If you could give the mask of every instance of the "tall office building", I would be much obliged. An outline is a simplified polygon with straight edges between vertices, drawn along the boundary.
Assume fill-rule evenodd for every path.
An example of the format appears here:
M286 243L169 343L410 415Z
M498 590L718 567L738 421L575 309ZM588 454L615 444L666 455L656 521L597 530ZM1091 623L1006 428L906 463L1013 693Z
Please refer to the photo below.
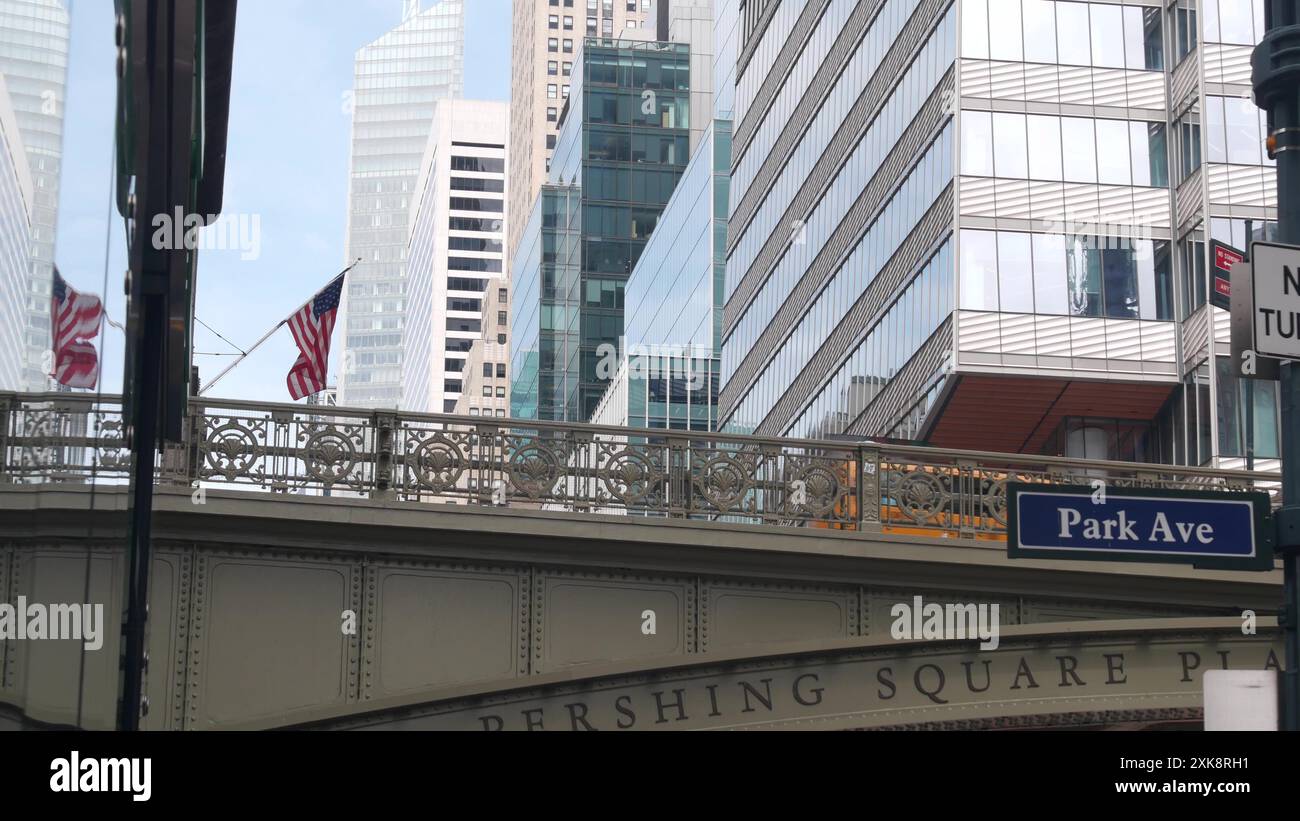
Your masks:
M31 253L31 214L33 202L33 187L26 153L4 76L0 74L0 391L18 391L23 389L23 375L27 354L24 333Z
M598 424L642 428L713 431L721 382L719 369L724 291L731 124L729 120L715 120L681 178L627 284L625 300L625 334L616 374L608 366L597 375L609 378L608 388L590 421Z
M573 90L562 113L562 128L548 180L537 200L511 267L513 296L512 345L513 417L589 421L608 386L609 377L599 371L609 349L616 350L624 333L624 287L686 165L690 140L689 46L675 43L587 38L577 56Z
M1259 0L1118 3L1065 0L809 0L781 3L731 0L743 24L736 73L736 126L723 353L722 423L730 429L791 436L893 436L950 447L1154 461L1227 464L1241 453L1241 390L1227 365L1227 314L1205 304L1208 236L1245 244L1247 219L1262 234L1276 215L1273 173L1262 146L1262 117L1249 101L1250 45L1261 35ZM1254 393L1256 455L1276 454L1276 397L1262 384Z
M486 303L500 288L504 270L504 241L508 224L504 213L508 187L506 176L506 135L508 111L507 103L445 99L436 105L431 132L411 206L407 286L407 322L404 337L402 408L413 412L453 413L472 373L467 372L471 351L490 318L495 325L496 309L488 317Z
M33 184L31 208L31 253L21 310L21 326L26 351L21 384L25 390L49 390L51 381L43 365L51 345L49 318L57 228L70 28L70 18L62 0L0 0L0 75L4 75Z
M421 11L418 0L406 0L403 23L356 53L347 249L347 261L362 260L349 275L342 308L343 348L339 378L340 403L352 407L397 407L402 400L403 338L406 316L407 247L410 236L409 216L437 100L460 97L463 89L464 35L464 0L440 0Z
M506 417L510 408L509 349L509 287L505 279L488 282L483 298L483 324L481 336L474 341L467 356L465 368L464 389L453 411L458 416Z
M690 104L691 158L625 287L625 336L615 374L606 362L598 374L612 379L591 421L601 424L642 428L711 430L715 427L720 378L719 368L729 194L731 125L729 108L720 109L714 91L715 78L731 76L726 64L735 62L733 27L715 24L713 0L674 0L668 12L669 40L690 45ZM723 91L724 105L730 106L730 95Z
M529 214L548 175L550 161L560 130L559 114L570 93L572 71L583 37L657 39L661 11L669 0L512 0L511 116L509 145L511 160L509 174L513 189L509 205L514 223L507 242L508 259L514 259Z

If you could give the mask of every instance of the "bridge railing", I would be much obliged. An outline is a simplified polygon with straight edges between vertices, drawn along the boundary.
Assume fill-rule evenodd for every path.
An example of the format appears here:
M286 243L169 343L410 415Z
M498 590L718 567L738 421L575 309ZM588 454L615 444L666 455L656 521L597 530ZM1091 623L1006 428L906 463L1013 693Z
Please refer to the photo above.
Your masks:
M641 430L584 425L203 399L190 404L187 444L163 453L156 480L167 485L240 488L269 493L355 497L387 502L420 502L712 520L742 523L999 539L1005 534L1007 482L1088 485L1099 479L1114 487L1277 491L1276 474L944 450L916 446L768 438L680 431ZM0 394L3 415L1 482L13 484L126 484L131 463L120 398L69 394Z

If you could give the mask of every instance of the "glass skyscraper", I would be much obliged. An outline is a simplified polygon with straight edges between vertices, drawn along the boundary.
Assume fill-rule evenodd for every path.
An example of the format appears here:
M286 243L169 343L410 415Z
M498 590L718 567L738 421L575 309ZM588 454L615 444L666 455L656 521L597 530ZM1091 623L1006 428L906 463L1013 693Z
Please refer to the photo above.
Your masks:
M577 58L573 89L561 117L563 121L548 181L538 196L513 263L514 315L512 326L512 416L587 422L609 386L609 376L600 374L602 358L617 367L617 352L624 333L624 287L686 165L689 148L689 47L683 44L587 38Z
M731 127L730 120L714 120L689 164L627 284L625 302L625 335L619 371L591 422L640 428L710 430L715 426L720 377L722 310L724 298Z
M29 167L34 191L31 213L31 259L21 307L23 343L26 351L21 382L23 389L37 391L49 390L51 381L43 365L51 345L49 319L58 214L70 27L70 18L62 0L0 0L0 73L4 76Z
M23 389L22 378L27 354L23 332L25 323L31 252L31 212L33 189L26 154L4 77L0 74L0 391L18 391Z
M417 1L406 3L406 18L399 26L358 51L355 64L352 149L346 262L362 261L349 275L343 303L343 352L339 377L340 404L361 407L397 407L402 400L403 342L406 314L407 253L411 204L428 140L437 100L463 95L464 38L464 0L441 0L421 12Z
M1227 351L1227 313L1206 304L1207 237L1242 245L1267 233L1276 217L1275 174L1263 150L1263 117L1250 100L1250 51L1263 32L1260 0L1180 0L1176 3L1057 0L729 0L740 25L721 407L724 428L772 435L906 438L946 447L1240 467L1245 415L1254 414L1255 456L1276 455L1276 399L1271 384L1258 385L1250 408L1220 351Z

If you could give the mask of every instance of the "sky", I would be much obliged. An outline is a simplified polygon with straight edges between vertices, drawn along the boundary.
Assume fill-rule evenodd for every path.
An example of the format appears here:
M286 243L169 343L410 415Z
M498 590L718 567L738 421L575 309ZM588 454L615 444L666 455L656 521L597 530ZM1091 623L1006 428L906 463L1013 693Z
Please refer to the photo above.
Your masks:
M402 0L244 0L239 4L224 207L232 222L205 241L214 247L199 253L196 317L245 351L344 269L351 119L347 108L355 51L401 23ZM104 295L110 319L124 322L125 227L122 218L111 208L113 134L116 100L113 4L107 0L71 0L72 32L56 259L61 273L76 290ZM510 0L466 0L466 99L509 99ZM298 354L288 329L281 329L210 392L213 398L289 402L285 379ZM123 360L123 333L108 327L101 354L104 393L120 392ZM235 353L232 347L196 323L195 346L197 353ZM234 361L232 357L196 356L204 384ZM331 374L337 369L343 352L339 328L331 354Z

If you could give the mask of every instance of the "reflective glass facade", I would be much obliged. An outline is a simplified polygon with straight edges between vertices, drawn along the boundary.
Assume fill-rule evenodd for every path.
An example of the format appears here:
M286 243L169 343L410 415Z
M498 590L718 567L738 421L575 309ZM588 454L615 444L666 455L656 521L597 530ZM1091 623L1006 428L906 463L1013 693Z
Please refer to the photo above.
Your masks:
M50 345L49 315L57 229L70 26L69 15L62 0L0 0L0 72L4 77L25 150L34 191L31 207L31 261L21 304L21 325L26 351L22 383L25 390L43 391L49 389L51 381L41 365Z
M538 373L515 367L515 406L521 413L532 408L532 390L538 394L536 409L541 418L580 421L590 420L610 382L598 372L602 353L617 349L624 334L625 286L685 168L689 151L689 46L663 42L635 42L590 38L584 41L551 167L549 188L543 188L515 256L515 323L527 333L513 332L516 348L512 359L522 363L535 351ZM554 254L564 255L556 268ZM576 237L576 250L568 245Z
M691 160L627 284L625 305L626 335L619 359L625 362L592 421L637 427L709 430L716 424L716 407L720 384L720 361L729 189L731 121L715 120Z
M397 407L402 400L403 340L406 316L407 253L411 206L434 115L436 100L461 96L463 87L464 38L464 0L439 0L424 11L415 11L399 26L358 51L355 66L350 194L348 221L347 261L362 260L349 276L342 309L343 353L339 391L343 405L362 407ZM500 221L502 212L474 216Z
M1250 53L1263 32L1262 0L1106 0L887 0L882 2L794 0L776 5L731 0L719 14L739 14L732 202L723 329L721 420L724 429L804 436L885 436L926 439L934 444L1241 467L1249 451L1260 470L1277 466L1276 386L1243 383L1220 354L1227 350L1227 314L1207 305L1210 237L1237 246L1271 236L1276 215L1275 169L1262 148L1267 124L1250 99Z
M917 228L952 184L956 141L949 114L919 116L954 63L956 40L955 7L907 0L885 0L876 16L864 14L855 0L831 1L821 17L806 14L808 3L782 3L767 26L757 28L741 46L742 63L736 86L737 150L734 155L722 370L724 385L720 422L725 430L801 436L841 433L854 407L892 378L951 310L952 273L938 270L952 256L943 227L921 239ZM808 38L775 88L768 73L791 32ZM824 65L847 38L857 39L837 74ZM811 364L840 326L853 331L835 343L841 351ZM916 147L905 155L899 145L904 139Z

